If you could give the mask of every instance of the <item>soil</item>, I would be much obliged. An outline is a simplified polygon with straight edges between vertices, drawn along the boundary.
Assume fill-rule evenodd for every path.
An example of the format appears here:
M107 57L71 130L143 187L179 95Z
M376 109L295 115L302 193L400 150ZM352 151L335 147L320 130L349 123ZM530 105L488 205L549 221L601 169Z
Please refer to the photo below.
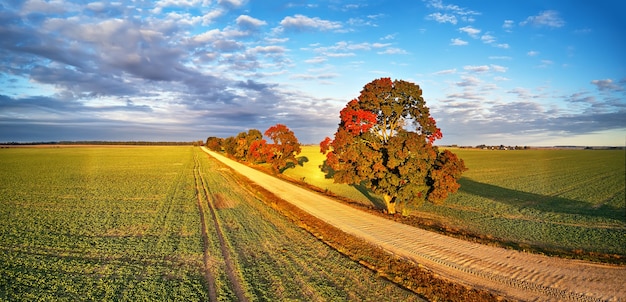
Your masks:
M369 214L336 201L330 198L302 188L236 162L203 147L204 151L255 183L283 199L327 223L377 246L392 254L416 262L442 277L467 286L485 289L509 298L527 301L626 301L626 266L603 264L527 253L465 241L421 229Z

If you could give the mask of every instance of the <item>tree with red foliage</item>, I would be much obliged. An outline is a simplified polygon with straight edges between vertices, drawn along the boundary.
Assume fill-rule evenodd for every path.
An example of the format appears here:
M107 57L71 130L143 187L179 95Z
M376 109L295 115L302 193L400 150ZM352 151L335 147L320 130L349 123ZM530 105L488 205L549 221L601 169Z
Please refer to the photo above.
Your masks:
M251 143L248 153L249 158L248 161L256 163L264 163L272 161L273 154L271 149L268 145L265 139L256 140Z
M450 151L440 152L433 142L442 137L442 133L431 116L422 96L422 91L418 85L406 81L396 80L392 82L390 78L380 78L365 85L359 97L350 101L340 113L341 121L333 140L326 138L320 145L320 151L327 156L326 164L333 170L327 172L336 182L357 185L365 185L374 192L383 196L388 213L392 214L396 213L396 205L421 204L426 200L435 203L442 203L450 193L456 192L460 186L457 181L465 169L464 162Z
M267 144L265 154L269 160L266 161L271 163L274 171L279 173L292 166L295 166L298 162L296 157L301 151L300 143L298 141L293 131L292 131L286 126L282 124L277 124L267 129L263 134L274 142L271 144Z

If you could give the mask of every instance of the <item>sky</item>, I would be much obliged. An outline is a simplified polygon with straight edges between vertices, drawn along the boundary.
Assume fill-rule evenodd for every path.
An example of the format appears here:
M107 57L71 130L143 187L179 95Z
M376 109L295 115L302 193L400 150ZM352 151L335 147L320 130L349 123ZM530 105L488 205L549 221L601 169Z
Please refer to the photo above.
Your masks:
M316 144L337 131L340 110L372 80L385 77L413 82L421 87L426 103L444 135L436 144L545 146L564 145L595 146L625 146L626 138L626 1L555 1L367 0L337 1L187 0L131 1L3 0L0 4L0 142L24 142L72 140L145 141L204 141L208 136L227 137L249 129L264 130L280 122L293 130L301 143Z

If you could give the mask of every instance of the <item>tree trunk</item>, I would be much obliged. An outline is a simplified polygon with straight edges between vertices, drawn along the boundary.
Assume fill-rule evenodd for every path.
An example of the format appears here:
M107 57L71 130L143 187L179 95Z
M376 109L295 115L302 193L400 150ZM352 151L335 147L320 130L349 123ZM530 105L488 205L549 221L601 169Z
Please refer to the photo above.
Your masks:
M393 197L388 195L384 195L383 198L384 199L388 214L395 214L396 212L396 208L395 197Z

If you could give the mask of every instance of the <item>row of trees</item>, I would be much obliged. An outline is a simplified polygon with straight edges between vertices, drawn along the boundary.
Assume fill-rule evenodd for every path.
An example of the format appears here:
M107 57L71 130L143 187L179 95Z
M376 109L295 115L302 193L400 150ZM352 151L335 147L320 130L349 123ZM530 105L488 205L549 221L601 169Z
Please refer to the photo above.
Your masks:
M251 129L246 132L241 132L236 136L232 136L224 139L216 137L209 137L206 142L207 148L219 152L223 151L230 156L239 160L258 164L263 163L269 163L275 173L281 173L286 169L295 166L298 162L297 156L301 151L300 144L293 131L283 124L277 124L268 128L262 135L258 129ZM263 134L272 141L269 142L263 138Z
M322 170L337 183L363 186L384 197L387 213L394 214L398 208L411 204L420 205L425 201L437 204L443 203L449 194L457 191L460 187L458 180L466 169L463 160L448 150L441 151L432 143L443 136L422 97L422 91L418 85L400 80L393 81L389 78L382 78L373 81L364 86L359 97L350 101L340 113L340 122L333 139L328 137L320 143L320 150L326 157ZM300 153L300 145L293 132L284 125L278 124L266 130L264 134L271 142L266 141L260 131L253 129L225 139L209 137L206 144L208 148L218 151L223 150L234 158L255 163L271 163L274 171L280 172L299 163L295 157Z

